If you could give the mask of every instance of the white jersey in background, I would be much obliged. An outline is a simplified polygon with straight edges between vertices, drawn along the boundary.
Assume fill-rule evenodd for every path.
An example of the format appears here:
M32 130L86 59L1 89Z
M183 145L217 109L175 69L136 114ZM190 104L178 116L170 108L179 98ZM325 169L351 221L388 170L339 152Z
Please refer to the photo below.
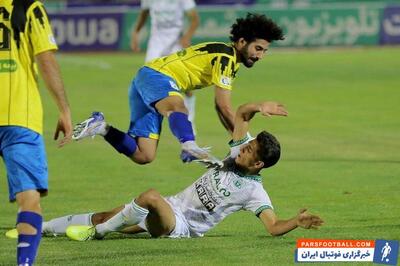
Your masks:
M141 9L149 10L151 23L150 38L149 38L145 61L147 62L153 59L173 53L182 49L179 41L184 28L184 20L185 12L195 8L195 4L194 0L141 0Z
M270 199L267 193L264 189L259 175L245 176L234 170L233 168L224 166L222 169L212 169L207 172L190 186L183 191L174 196L165 198L170 204L174 210L175 214L181 217L183 216L189 231L190 237L196 237L201 236L220 222L228 215L239 210L246 210L251 211L257 216L261 211L269 208L273 209ZM231 154L227 160L233 160L232 158L237 156L241 146L247 143L251 139L246 139L248 140L231 144Z

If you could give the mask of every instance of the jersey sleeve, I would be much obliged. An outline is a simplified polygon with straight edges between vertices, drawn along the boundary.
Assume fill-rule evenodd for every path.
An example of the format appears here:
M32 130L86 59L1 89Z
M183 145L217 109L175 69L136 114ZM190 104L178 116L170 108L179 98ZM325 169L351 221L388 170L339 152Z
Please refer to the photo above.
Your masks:
M183 0L182 3L184 12L185 11L187 11L195 8L196 6L195 2L192 0Z
M42 3L37 1L28 9L27 16L29 25L28 26L28 34L30 34L31 43L32 43L33 54L36 55L40 53L45 51L54 50L58 49L48 18L47 13Z
M248 143L252 140L254 139L248 132L247 135L243 138L239 140L235 141L232 140L228 143L230 147L230 152L229 157L234 158L235 158L239 155L240 151L240 148L244 145Z
M223 88L224 89L230 90L232 89L232 85L235 75L236 70L235 69L235 64L232 57L231 57L224 55L220 55L213 58L211 64L212 62L212 83L219 87Z
M263 188L261 183L260 182L254 190L248 201L244 204L243 209L253 212L257 217L263 210L268 209L273 209L273 207L270 199L267 193Z

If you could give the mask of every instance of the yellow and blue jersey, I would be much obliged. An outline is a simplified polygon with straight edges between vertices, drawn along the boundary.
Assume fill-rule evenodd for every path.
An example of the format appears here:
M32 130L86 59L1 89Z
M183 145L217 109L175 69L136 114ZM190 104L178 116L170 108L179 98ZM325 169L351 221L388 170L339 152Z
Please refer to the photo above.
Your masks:
M215 42L203 43L189 47L171 55L159 58L149 62L146 66L173 78L182 92L196 89L200 89L211 85L215 85L224 89L231 90L233 81L239 68L239 64L237 61L236 49L230 44Z
M34 60L35 56L45 51L56 50L57 48L45 8L41 2L33 0L19 1L5 0L1 0L0 5L0 112L0 126L8 125L21 126L42 134L42 126L43 114L41 101L37 83L38 70ZM21 5L20 8L14 8L15 5Z

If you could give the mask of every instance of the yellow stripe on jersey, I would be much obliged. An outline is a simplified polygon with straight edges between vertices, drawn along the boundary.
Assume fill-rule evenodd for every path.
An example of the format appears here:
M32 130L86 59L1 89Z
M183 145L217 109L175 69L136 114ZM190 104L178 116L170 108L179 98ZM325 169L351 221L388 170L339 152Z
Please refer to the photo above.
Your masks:
M189 47L171 55L153 60L145 65L174 79L182 91L198 89L209 86L213 84L222 88L232 90L232 84L239 67L239 63L237 63L236 52L235 48L230 44L215 42L203 43Z
M43 114L41 101L37 83L37 67L34 61L34 56L42 52L57 49L56 45L46 12L41 2L37 1L23 1L1 0L0 5L0 111L0 125L12 125L26 127L42 134Z

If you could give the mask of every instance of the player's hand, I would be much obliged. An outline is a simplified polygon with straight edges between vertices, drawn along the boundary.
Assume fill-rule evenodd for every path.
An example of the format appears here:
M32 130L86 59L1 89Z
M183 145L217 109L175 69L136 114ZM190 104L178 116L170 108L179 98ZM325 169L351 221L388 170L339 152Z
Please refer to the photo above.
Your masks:
M180 40L180 45L181 43L182 48L186 48L190 46L191 44L191 38L188 37L184 35L185 36L182 36Z
M275 102L264 102L260 103L259 111L260 111L262 115L267 116L269 117L273 115L286 116L288 115L288 113L284 106L282 104Z
M297 226L307 229L318 229L319 225L320 227L324 222L319 216L311 214L307 212L307 209L302 209L299 212L298 216L297 214Z
M62 132L64 136L60 141L58 144L59 148L71 141L72 133L72 125L70 112L69 110L59 114L60 115L57 124L54 136L54 140L57 140L59 136L60 132Z
M132 51L136 53L141 51L139 43L139 38L138 34L133 34L130 46L132 50Z

